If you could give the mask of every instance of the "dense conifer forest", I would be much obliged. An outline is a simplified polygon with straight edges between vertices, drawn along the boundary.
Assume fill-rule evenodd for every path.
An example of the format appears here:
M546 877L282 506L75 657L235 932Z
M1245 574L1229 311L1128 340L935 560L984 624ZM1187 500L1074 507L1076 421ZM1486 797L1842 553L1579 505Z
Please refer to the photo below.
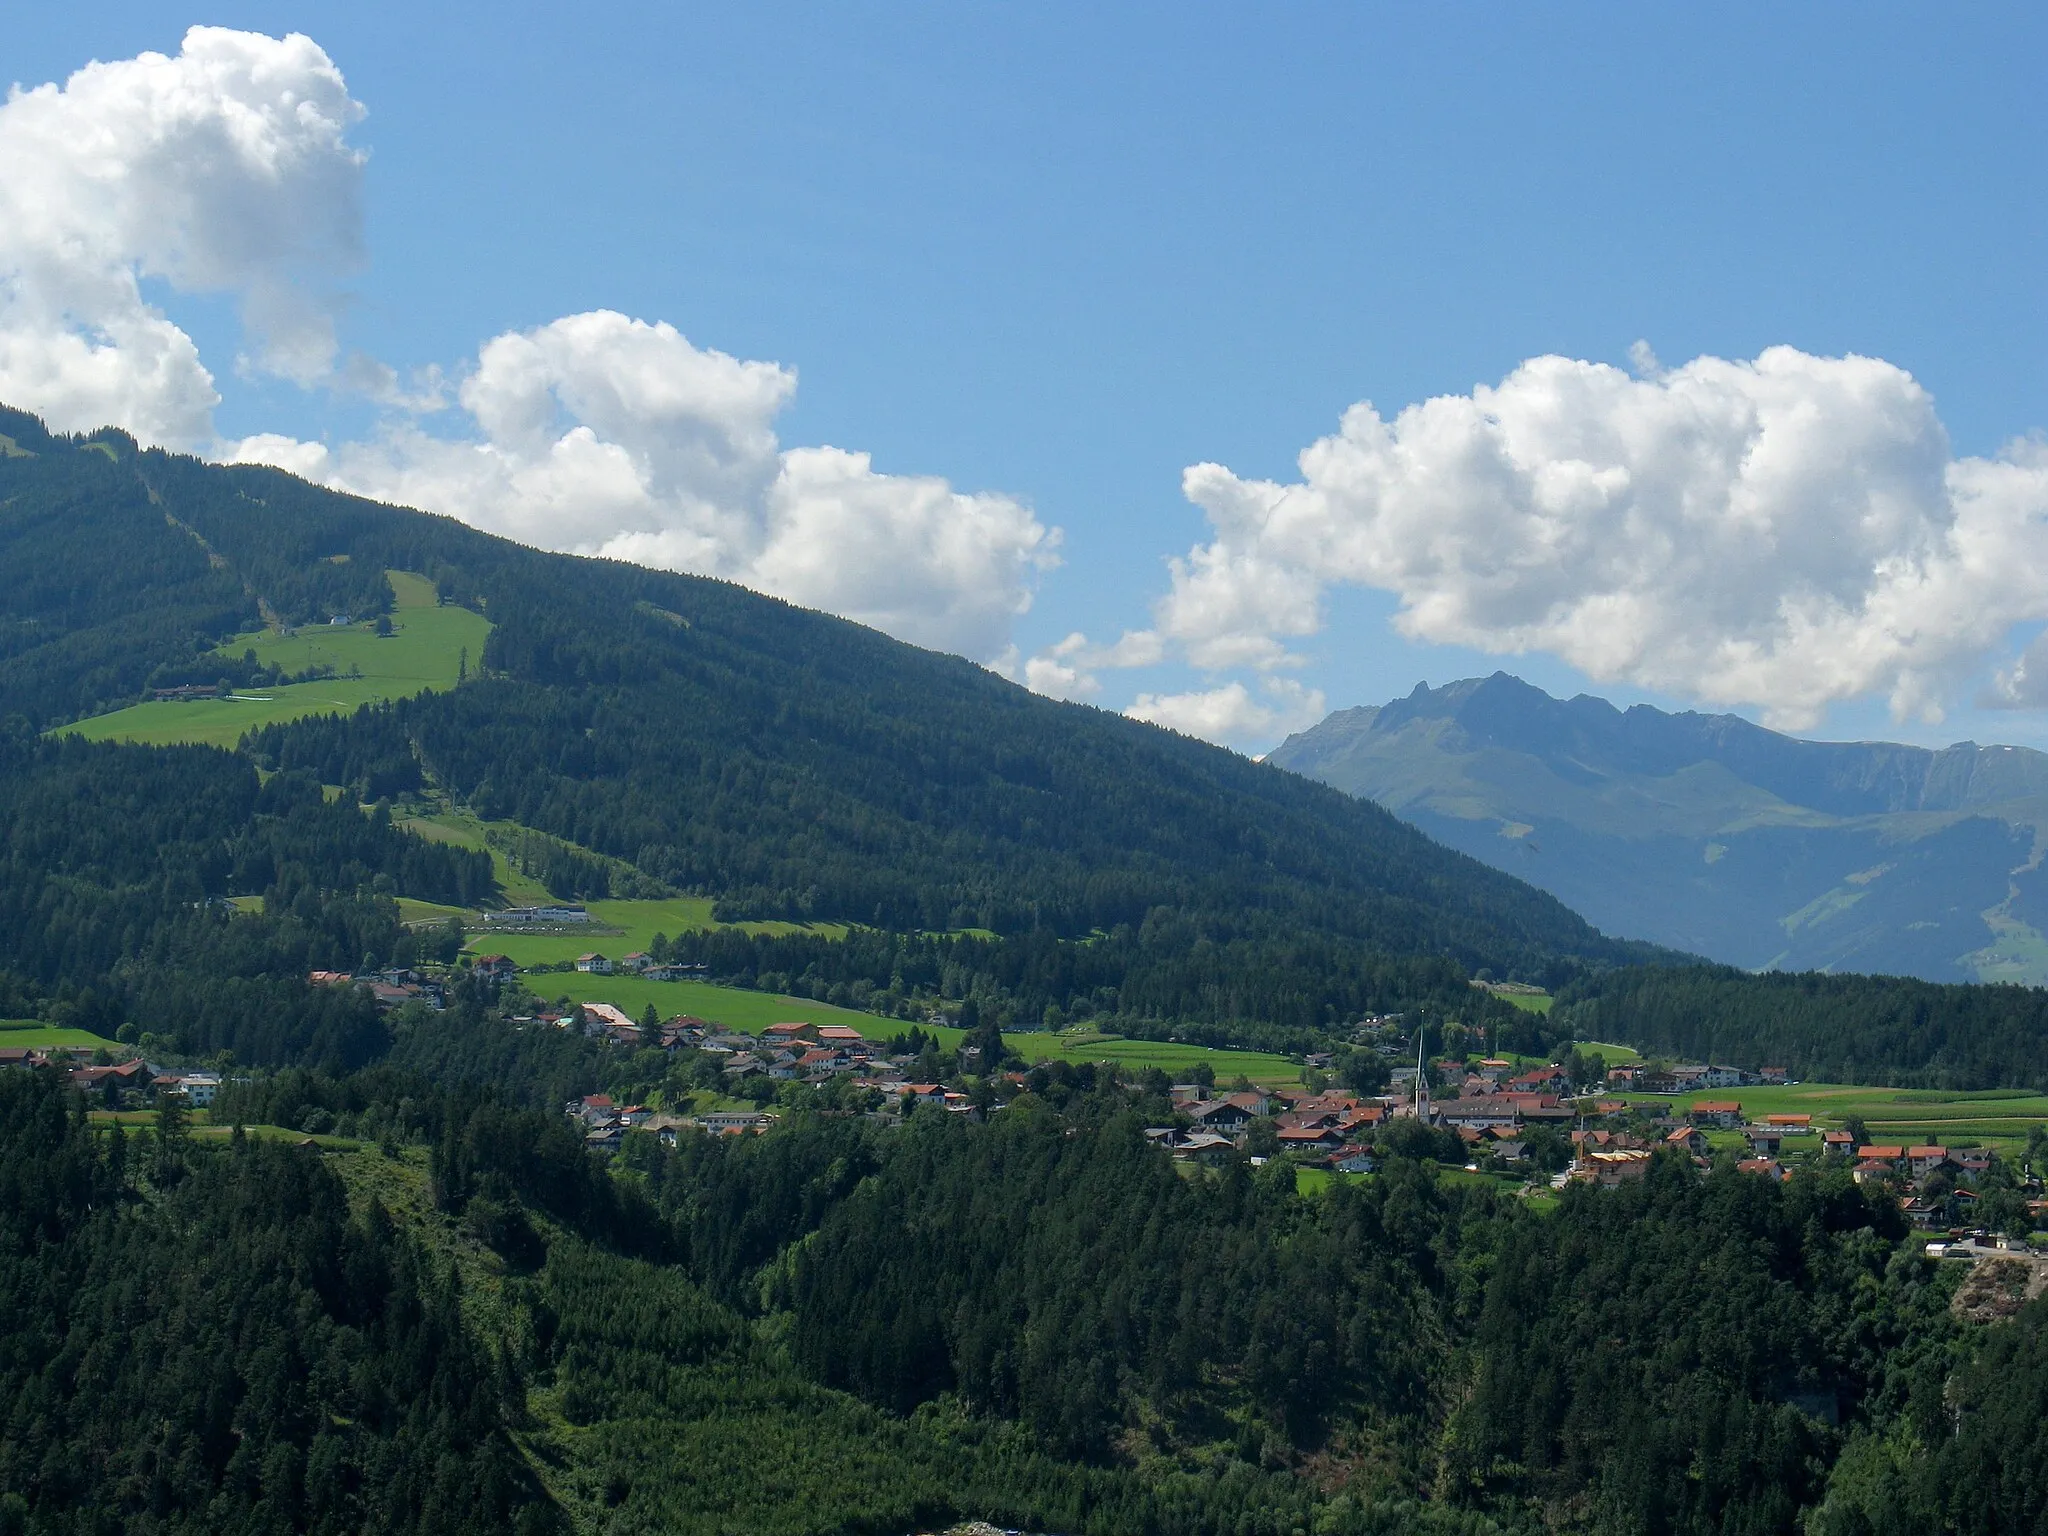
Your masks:
M1952 1089L2025 1088L2048 1091L2048 991L2014 985L1939 984L1898 977L1739 971L1732 968L1649 966L1585 978L1562 993L1551 1027L1563 1037L1619 1040L1678 1059L1726 1061L1748 1067L1779 1065L1808 1080Z
M1187 1178L1138 1133L1156 1086L1086 1070L1046 1076L983 1126L931 1109L900 1130L798 1111L761 1139L636 1139L612 1167L588 1155L561 1116L389 1064L343 1077L295 1071L251 1081L229 1112L288 1125L315 1107L363 1141L349 1154L241 1136L201 1143L175 1125L88 1129L80 1099L52 1074L0 1073L0 1286L14 1322L0 1346L0 1515L8 1529L888 1531L972 1515L1066 1532L1995 1532L2035 1530L2048 1484L2048 1303L1989 1328L1953 1314L1953 1276L1901 1245L1897 1208L1835 1169L1776 1183L1662 1154L1647 1180L1619 1190L1574 1189L1543 1213L1393 1152L1379 1178L1302 1196L1281 1164ZM625 1079L646 1067L597 1055L590 1070ZM471 1003L456 1028L506 1028Z

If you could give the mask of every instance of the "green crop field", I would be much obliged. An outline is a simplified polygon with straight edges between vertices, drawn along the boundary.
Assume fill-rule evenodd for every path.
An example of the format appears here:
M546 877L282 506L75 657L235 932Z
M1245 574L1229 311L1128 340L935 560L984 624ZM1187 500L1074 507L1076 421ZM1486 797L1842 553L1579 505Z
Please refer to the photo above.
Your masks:
M1746 1120L1777 1113L1810 1113L1818 1128L1837 1129L1849 1114L1861 1117L1874 1141L1913 1144L1976 1143L2007 1150L2022 1145L2034 1124L2048 1124L2048 1096L2016 1090L1961 1092L1898 1089L1823 1083L1716 1090L1670 1098L1623 1094L1629 1102L1668 1104L1674 1118L1682 1118L1693 1102L1703 1099L1740 1102ZM1809 1145L1804 1137L1787 1141L1788 1149Z
M478 664L492 625L481 616L458 606L438 606L432 585L415 574L387 571L396 600L392 636L376 636L373 624L308 627L289 634L267 631L238 636L217 648L215 654L233 658L253 650L259 662L274 663L291 673L324 663L337 669L332 679L253 691L226 699L142 703L61 728L95 740L115 739L152 744L192 743L233 746L245 732L263 725L323 713L348 713L363 705L456 686L465 650L472 669Z
M121 1044L81 1029L67 1028L29 1020L0 1020L0 1048L19 1048L36 1049L61 1048L106 1049L117 1054L125 1049Z

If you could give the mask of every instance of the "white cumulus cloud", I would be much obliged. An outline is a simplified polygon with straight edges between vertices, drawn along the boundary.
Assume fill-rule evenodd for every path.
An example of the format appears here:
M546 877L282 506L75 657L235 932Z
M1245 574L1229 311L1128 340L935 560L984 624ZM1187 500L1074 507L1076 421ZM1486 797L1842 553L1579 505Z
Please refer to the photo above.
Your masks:
M1407 407L1389 421L1363 403L1299 457L1299 482L1249 481L1214 463L1188 468L1183 490L1210 520L1212 538L1171 566L1171 588L1156 607L1157 628L1201 667L1272 667L1289 659L1288 642L1319 629L1322 594L1341 583L1395 593L1398 629L1411 638L1502 653L1549 651L1600 681L1623 681L1724 706L1756 705L1779 726L1811 727L1832 702L1883 692L1897 715L1933 719L2018 622L2048 617L2048 450L2021 442L1996 458L1955 458L1929 395L1906 371L1876 358L1821 358L1780 346L1747 363L1708 357L1662 372L1643 350L1644 376L1564 357L1533 358L1496 385Z
M0 109L0 399L35 408L60 430L117 424L152 442L194 447L209 440L218 391L194 344L145 294L144 283L155 279L185 293L226 293L239 300L252 366L306 382L326 375L335 360L335 280L360 260L358 184L365 158L344 137L363 114L329 57L312 40L193 27L175 57L151 52L121 62L88 64L63 83L13 89Z
M332 448L266 435L237 444L230 457L272 464L357 493L437 511L539 547L726 577L806 606L842 614L914 642L985 659L1002 653L1013 619L1029 607L1037 576L1057 563L1058 535L1014 497L957 492L941 478L878 473L867 454L826 447L782 448L772 425L797 388L795 373L774 363L742 360L694 345L673 327L598 310L490 340L457 391L469 432L453 437L429 434L409 417L372 440Z
M1292 679L1269 678L1262 680L1258 693L1236 680L1208 689L1166 695L1143 693L1123 712L1132 717L1214 742L1236 746L1266 741L1313 725L1328 712L1324 693Z

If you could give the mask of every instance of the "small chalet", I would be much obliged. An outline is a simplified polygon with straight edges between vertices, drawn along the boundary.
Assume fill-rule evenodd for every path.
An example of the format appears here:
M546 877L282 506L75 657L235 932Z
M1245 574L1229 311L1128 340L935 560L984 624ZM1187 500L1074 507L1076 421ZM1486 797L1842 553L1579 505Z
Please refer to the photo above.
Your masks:
M1277 1136L1281 1149L1287 1151L1332 1151L1343 1145L1343 1137L1332 1127L1292 1128L1279 1130Z
M1707 1138L1697 1126L1687 1125L1673 1130L1665 1139L1665 1145L1674 1147L1692 1156L1704 1156L1708 1146Z
M636 951L627 954L620 959L619 968L624 971L635 974L642 974L654 963L651 956L643 952Z
M1568 1175L1573 1181L1596 1184L1601 1187L1613 1187L1623 1182L1642 1179L1648 1169L1652 1153L1646 1150L1621 1150L1589 1153L1574 1162Z
M1232 1132L1242 1129L1254 1116L1252 1111L1232 1098L1199 1101L1186 1105L1183 1110L1198 1128L1213 1132Z
M1210 1132L1201 1132L1189 1136L1175 1151L1175 1158L1183 1160L1190 1160L1208 1167L1222 1166L1236 1156L1235 1144L1227 1137Z
M1726 1129L1733 1129L1741 1124L1742 1108L1739 1101L1721 1101L1701 1100L1693 1103L1688 1112L1688 1119L1695 1125Z
M1737 1165L1738 1171L1765 1177L1781 1183L1789 1177L1789 1172L1772 1157L1761 1156L1739 1161Z
M514 963L507 955L496 954L481 957L475 962L473 973L482 980L493 983L502 983L512 980L517 971Z
M1778 1128L1767 1125L1748 1126L1745 1133L1754 1157L1775 1158L1780 1150L1783 1133Z
M575 968L579 973L608 975L613 973L613 963L600 953L588 952L578 957L575 962Z

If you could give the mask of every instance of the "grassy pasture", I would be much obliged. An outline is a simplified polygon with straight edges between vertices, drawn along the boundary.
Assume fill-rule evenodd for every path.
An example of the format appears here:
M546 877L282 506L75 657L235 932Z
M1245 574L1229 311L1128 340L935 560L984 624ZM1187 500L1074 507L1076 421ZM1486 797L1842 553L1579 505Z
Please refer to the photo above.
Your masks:
M158 1118L155 1110L135 1110L121 1111L93 1110L89 1113L89 1122L98 1127L110 1127L114 1124L153 1127ZM219 1141L229 1139L233 1133L233 1125L211 1123L208 1110L196 1109L188 1112L187 1132L195 1141ZM298 1142L306 1140L306 1133L287 1127L262 1124L244 1124L244 1132L250 1139ZM312 1138L324 1151L357 1151L364 1145L355 1138L320 1133Z
M1005 1034L1005 1044L1032 1063L1061 1059L1076 1065L1109 1062L1138 1072L1156 1067L1178 1082L1197 1064L1208 1063L1220 1084L1227 1084L1242 1076L1253 1082L1274 1085L1300 1082L1301 1067L1286 1057L1258 1052L1223 1050L1173 1042L1156 1042L1101 1035L1089 1030L1072 1030L1060 1033L1024 1032Z
M106 1049L117 1054L127 1049L119 1043L80 1029L60 1027L33 1020L0 1020L0 1048L21 1048L36 1049L61 1048Z
M238 657L253 649L258 660L295 672L316 664L334 665L339 675L330 679L252 691L226 699L142 703L61 728L95 740L114 739L151 744L195 743L232 747L249 729L321 713L352 713L358 706L456 686L465 648L471 668L479 662L492 625L482 616L456 606L438 606L433 586L418 575L390 570L386 574L396 598L392 636L377 637L373 623L305 628L290 634L266 631L238 636L216 648L215 656Z
M839 939L846 931L842 925L805 925L774 921L719 924L712 917L713 900L707 897L673 897L656 900L600 900L585 904L598 925L621 930L615 934L524 935L512 930L484 929L473 934L468 948L475 953L504 953L521 967L572 961L582 953L596 950L616 962L624 954L648 951L656 932L672 936L730 926L751 933L775 935L808 932ZM554 900L542 894L537 901Z
M859 1030L865 1038L880 1038L909 1030L911 1025L823 1003L701 982L660 982L622 975L605 976L568 972L522 976L521 980L536 996L549 1000L565 996L574 1002L605 1002L617 1006L637 1020L650 1003L663 1018L686 1013L750 1034L778 1021L844 1025Z

